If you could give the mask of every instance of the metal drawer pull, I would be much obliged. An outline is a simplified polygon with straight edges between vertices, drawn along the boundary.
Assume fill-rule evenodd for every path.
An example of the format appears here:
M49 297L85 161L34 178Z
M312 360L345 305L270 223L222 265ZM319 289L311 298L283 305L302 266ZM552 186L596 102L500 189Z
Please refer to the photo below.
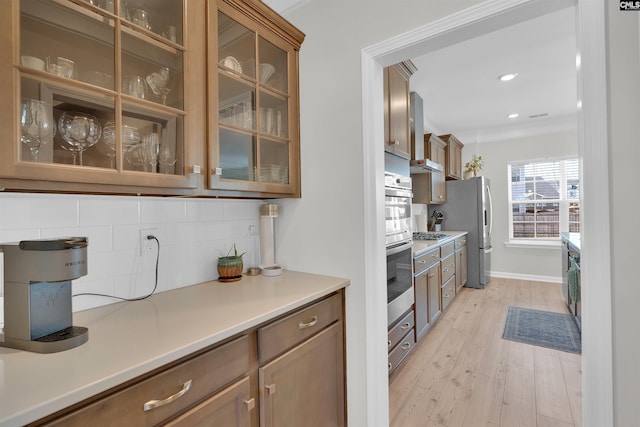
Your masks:
M435 277L435 274L433 273L431 274L427 277L431 278Z
M423 260L419 260L418 263L419 264L425 264L426 262L426 260L422 259Z
M410 327L412 325L408 322L400 326L402 330L403 329L406 329Z
M391 371L393 366L392 365L390 362L388 365L388 370Z
M411 346L412 345L408 342L404 343L401 347L401 349L405 350L410 348Z
M276 388L275 384L269 384L271 385L266 385L265 388L267 389L268 395L271 395L275 393L276 389Z
M391 342L392 344L391 340L388 340L388 346L391 346Z
M299 324L299 328L300 330L308 328L313 326L317 323L318 319L318 316L313 316L311 320L307 322L300 322Z
M447 293L445 293L443 297L445 298L449 298L449 294Z
M192 379L183 384L183 386L181 390L173 395L161 400L150 400L144 404L144 411L148 411L165 405L171 403L179 398L189 391L192 384Z
M247 407L247 411L251 411L255 406L255 400L256 399L252 398L248 400L244 400L244 402L243 402L246 406Z

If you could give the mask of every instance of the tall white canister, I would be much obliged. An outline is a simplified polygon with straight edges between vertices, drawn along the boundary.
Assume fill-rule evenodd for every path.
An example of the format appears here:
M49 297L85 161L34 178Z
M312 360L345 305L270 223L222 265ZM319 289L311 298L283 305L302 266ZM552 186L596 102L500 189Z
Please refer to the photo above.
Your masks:
M275 257L275 220L278 216L278 204L264 204L260 206L260 258L262 273L265 276L276 276L282 274L282 267L276 264Z

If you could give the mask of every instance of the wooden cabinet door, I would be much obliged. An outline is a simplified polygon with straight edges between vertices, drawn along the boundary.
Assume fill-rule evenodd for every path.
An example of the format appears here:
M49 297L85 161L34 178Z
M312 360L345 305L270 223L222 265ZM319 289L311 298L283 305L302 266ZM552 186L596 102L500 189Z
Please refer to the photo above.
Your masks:
M460 287L464 286L467 282L467 275L468 277L467 268L467 246L463 246L460 250L460 254L459 263L457 262L456 266L460 265ZM458 287L456 291L459 289Z
M418 275L414 279L415 305L415 325L416 341L419 341L424 335L428 329L430 322L428 310L429 310L428 303L428 279L429 269Z
M260 2L239 2L223 0L211 1L209 9L208 56L208 95L209 119L209 189L242 191L246 193L300 197L299 109L298 54L305 35Z
M433 172L430 174L431 178L431 204L439 204L447 201L447 190L446 188L444 172ZM446 159L445 148L446 150L447 143L443 141L435 135L431 135L428 146L429 154L429 159L444 166Z
M445 173L446 179L463 179L462 162L461 157L464 144L451 134L441 135L440 138L447 142L447 145L445 153L446 158L445 165Z
M429 314L429 322L432 324L440 316L441 310L441 303L440 292L441 286L440 265L440 261L429 268L427 275L428 282L427 283L427 287Z
M343 328L341 320L259 369L260 401L260 427L296 426L317 427L345 426L345 422Z
M410 107L409 74L403 64L396 64L385 69L386 90L387 104L384 109L387 113L386 121L388 124L388 138L385 142L385 150L404 158L410 159L410 132L409 121Z

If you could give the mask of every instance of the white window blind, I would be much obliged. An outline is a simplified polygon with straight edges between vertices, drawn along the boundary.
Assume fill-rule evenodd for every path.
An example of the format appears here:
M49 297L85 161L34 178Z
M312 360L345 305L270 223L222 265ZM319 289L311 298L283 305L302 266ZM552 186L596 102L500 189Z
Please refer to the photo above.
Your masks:
M509 217L510 221L510 238L514 240L523 239L533 239L548 240L559 239L559 232L579 232L579 194L580 188L578 159L558 159L537 161L513 162L508 165L508 173L510 177L509 195L510 205Z

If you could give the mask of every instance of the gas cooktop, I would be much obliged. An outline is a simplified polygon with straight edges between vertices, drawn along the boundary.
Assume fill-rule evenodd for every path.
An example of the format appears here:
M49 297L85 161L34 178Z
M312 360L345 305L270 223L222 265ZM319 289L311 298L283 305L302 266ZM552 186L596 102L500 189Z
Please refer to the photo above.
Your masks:
M413 232L413 240L438 240L450 237L449 235L441 232Z

